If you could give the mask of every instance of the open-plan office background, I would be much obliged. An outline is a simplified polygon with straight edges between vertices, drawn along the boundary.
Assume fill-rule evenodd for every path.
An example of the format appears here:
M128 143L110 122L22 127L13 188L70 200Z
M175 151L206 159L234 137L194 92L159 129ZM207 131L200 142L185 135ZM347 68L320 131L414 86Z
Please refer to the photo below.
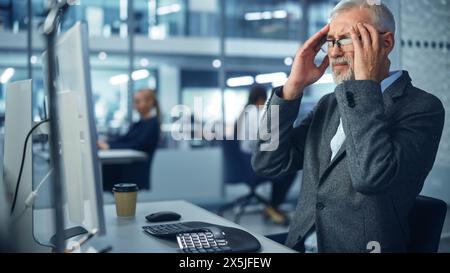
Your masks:
M68 27L78 20L84 20L89 24L90 38L90 57L96 121L99 136L123 133L137 116L132 110L132 92L143 87L156 88L163 115L163 135L154 162L152 176L152 190L139 196L140 200L185 199L198 204L219 203L229 198L230 190L222 184L222 159L218 142L196 141L175 142L169 134L173 120L169 114L173 106L180 104L193 106L195 97L201 97L205 106L201 110L206 122L223 120L233 123L246 103L249 85L260 82L269 89L285 80L290 70L294 54L301 43L327 23L330 10L339 1L333 0L90 0L80 0L78 5L72 7L65 19L63 29ZM397 19L397 48L392 57L393 68L409 70L414 84L438 96L447 110L446 124L435 166L424 188L423 194L440 198L450 204L450 124L450 96L450 2L441 0L389 0L384 2L391 7ZM33 78L33 111L36 121L45 115L41 51L45 47L38 30L44 19L44 0L0 0L0 116L4 116L4 93L7 82ZM329 77L324 77L323 81L311 87L305 97L300 118L326 93L333 91L334 85ZM45 174L45 164L34 167L36 178ZM298 193L298 182L289 195L294 203ZM35 158L46 148L44 144L35 146ZM269 80L261 80L260 74L273 74ZM46 205L41 199L38 204Z

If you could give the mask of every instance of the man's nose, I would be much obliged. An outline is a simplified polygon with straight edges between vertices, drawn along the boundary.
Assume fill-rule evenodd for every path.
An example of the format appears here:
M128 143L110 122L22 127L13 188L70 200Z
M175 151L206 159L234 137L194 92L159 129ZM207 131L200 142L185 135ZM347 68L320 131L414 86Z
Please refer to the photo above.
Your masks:
M340 47L336 44L335 43L333 47L328 49L329 53L329 57L335 58L337 57L341 57L343 56L343 52Z

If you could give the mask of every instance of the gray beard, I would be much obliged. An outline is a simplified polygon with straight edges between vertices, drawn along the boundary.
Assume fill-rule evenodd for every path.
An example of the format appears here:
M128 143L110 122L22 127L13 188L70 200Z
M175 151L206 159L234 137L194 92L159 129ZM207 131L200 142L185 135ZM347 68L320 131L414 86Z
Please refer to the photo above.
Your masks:
M331 66L335 63L340 63L344 62L348 64L348 69L344 72L339 71L332 69L332 74L334 82L338 85L345 81L354 80L355 78L353 66L353 60L349 58L343 57L339 57L341 58L331 59Z

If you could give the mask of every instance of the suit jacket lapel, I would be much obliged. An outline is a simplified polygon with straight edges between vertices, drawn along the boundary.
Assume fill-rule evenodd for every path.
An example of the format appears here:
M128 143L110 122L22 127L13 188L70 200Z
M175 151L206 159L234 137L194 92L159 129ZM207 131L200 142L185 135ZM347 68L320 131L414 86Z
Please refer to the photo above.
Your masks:
M336 133L339 123L340 115L337 106L337 101L334 96L331 106L331 113L330 117L326 122L324 133L321 143L320 154L319 159L320 157L320 166L319 177L321 177L328 167L330 163L330 159L332 154L331 150L330 143L332 139Z
M322 177L328 175L329 171L346 155L347 138L346 138L335 157L330 162L331 155L331 151L330 144L331 140L336 133L339 123L340 114L337 105L337 101L335 97L332 105L333 109L333 113L330 119L327 127L325 131L325 135L321 143L320 168L319 184L323 181ZM403 71L402 76L384 91L383 96L383 100L385 108L385 113L386 117L389 117L394 109L393 105L394 103L394 99L403 95L405 89L411 80L407 71Z
M334 133L331 137L328 142L328 148L330 151L330 153L326 155L326 158L321 159L321 170L319 180L319 186L323 180L322 179L323 177L327 175L338 162L345 156L346 152L346 148L347 138L345 139L337 153L334 158L330 161L331 157L331 153L330 142L331 140L334 136L337 130L337 128L339 124L339 119L340 115L338 113L337 116L337 124L335 127ZM326 161L326 165L322 165L322 159L324 163Z

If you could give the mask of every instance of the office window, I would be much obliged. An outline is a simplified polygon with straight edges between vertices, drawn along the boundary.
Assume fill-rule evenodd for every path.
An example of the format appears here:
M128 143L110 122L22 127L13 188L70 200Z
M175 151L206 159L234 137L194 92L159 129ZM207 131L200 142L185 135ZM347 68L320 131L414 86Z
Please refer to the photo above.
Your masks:
M206 1L202 0L137 0L135 3L135 9L134 14L136 22L136 31L137 35L143 35L147 36L151 39L160 40L172 37L188 36L199 37L219 37L219 0L210 0Z
M87 22L89 26L89 31L91 36L101 36L103 37L118 36L125 38L127 37L127 20L128 16L127 12L128 0L95 0L83 1L83 0L72 6L66 12L62 26L63 30L68 28L78 21L82 20ZM26 31L26 26L27 18L26 14L27 10L27 0L20 0L16 1L2 1L12 3L4 6L0 2L0 31L3 25L3 29ZM32 22L34 31L38 31L38 27L45 21L47 9L46 0L32 0L32 9L33 15ZM3 16L2 10L11 10L18 10L12 13L7 16Z
M148 36L150 38L159 40L174 36L186 36L186 31L187 13L188 13L186 0L140 0L135 1L134 14L136 22L136 33Z
M26 64L26 55L23 53L12 51L1 51L0 54L0 108L1 124L3 124L4 115L5 111L5 96L6 88L8 84L15 81L24 80L28 78Z
M105 52L91 53L90 59L91 67L91 73L94 108L98 130L102 134L113 134L122 133L128 126L127 120L128 104L128 60L126 54L109 54Z
M327 24L329 20L329 16L331 11L338 1L311 1L308 7L307 19L308 21L308 37L313 35Z
M227 37L238 38L282 39L285 40L300 40L300 35L299 28L301 19L303 18L303 12L302 7L299 1L286 0L282 1L264 0L249 0L245 1L237 0L226 1L226 29Z
M42 120L48 118L48 115L46 107L46 92L44 84L44 72L42 66L42 52L34 51L30 60L32 68L32 75L33 83L32 81L33 91L33 116L34 120Z
M27 0L16 0L14 1L0 1L0 31L6 31L16 33L20 31L25 31L27 28Z
M127 38L128 34L128 26L127 22L128 16L128 0L90 0L88 1L79 1L79 5L74 5L69 8L65 16L63 24L63 29L68 28L73 25L77 21L82 20L87 22L89 26L89 32L90 36L105 37L118 36L122 38Z
M0 86L0 115L4 117L5 109L5 95L6 89L8 84L15 81L28 79L27 78L27 71L24 67L18 66L9 66L11 65L5 66L1 64L0 65L0 76L2 80ZM0 54L0 56L2 55L4 54Z
M202 0L188 0L187 29L187 36L202 37L218 37L220 32L220 14L219 10L220 0L210 0L206 1Z
M208 124L219 124L222 119L222 95L219 86L217 71L211 69L209 70L188 70L186 69L181 71L181 79L180 83L181 87L181 102L191 110L191 117L184 117L185 121L191 123L192 137L201 135L203 133L200 130L196 131L195 128L202 128ZM181 142L177 145L182 146L188 144L193 147L212 145L212 142L200 141L192 141L190 142ZM193 127L199 125L202 127Z

